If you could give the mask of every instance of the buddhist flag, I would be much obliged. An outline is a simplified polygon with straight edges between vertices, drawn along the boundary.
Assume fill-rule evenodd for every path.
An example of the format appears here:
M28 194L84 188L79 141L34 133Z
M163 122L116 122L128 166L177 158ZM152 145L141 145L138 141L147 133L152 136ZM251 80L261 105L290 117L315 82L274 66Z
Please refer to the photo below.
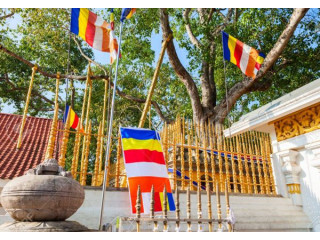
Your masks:
M74 111L69 105L66 105L66 110L63 117L63 122L65 125L67 118L68 114L70 114L70 118L69 123L70 123L70 127L74 129L77 129L79 123L81 125L80 120L78 116ZM82 124L80 127L80 131L84 132L83 131L83 129Z
M265 58L265 54L262 53L238 40L230 35L222 31L223 47L223 53L224 59L229 61L233 63L238 66L244 74L250 77L255 78L257 73L259 70Z
M109 24L100 17L95 14L87 9L83 8L72 8L71 17L71 22L70 31L79 36L89 44L92 48L105 52L110 52L109 43L110 24Z
M111 29L110 34L110 62L111 64L116 60L118 51L118 43L114 33L114 15L113 8L111 9L110 20Z
M126 19L127 19L131 18L134 13L136 12L136 8L123 8L122 11L121 17L120 21L122 22Z
M160 136L156 131L139 128L120 128L121 137L126 171L128 181L132 214L136 213L135 207L137 196L137 191L139 184L142 197L141 213L147 214L150 210L151 189L154 185L154 212L161 212L163 208L163 203L164 197L167 198L167 208L170 212L175 210L175 206L174 202L165 161L160 142ZM163 195L164 185L167 191L167 196Z

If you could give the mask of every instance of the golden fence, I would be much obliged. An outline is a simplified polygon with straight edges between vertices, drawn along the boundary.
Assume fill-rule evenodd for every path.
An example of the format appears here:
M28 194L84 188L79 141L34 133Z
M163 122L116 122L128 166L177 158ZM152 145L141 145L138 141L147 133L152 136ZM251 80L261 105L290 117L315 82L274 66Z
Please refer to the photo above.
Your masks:
M173 188L179 185L183 191L188 186L195 191L197 184L200 184L202 189L209 188L215 192L215 183L218 182L222 191L224 191L224 182L227 181L228 192L255 194L276 194L271 161L270 157L271 149L270 138L268 134L254 131L246 132L231 138L227 138L223 136L222 129L211 124L196 124L191 121L178 117L174 124L165 125L161 133L162 145Z
M191 121L178 117L174 123L169 125L165 124L160 133L163 151L167 166L172 188L184 190L197 190L198 186L203 190L216 191L216 183L218 183L221 191L225 191L226 185L228 192L252 194L276 194L270 156L271 150L270 138L268 134L259 132L247 132L228 139L223 136L222 130L211 124L196 124ZM104 174L105 146L100 146L107 141L102 132L101 123L98 129L93 129L90 121L83 132L78 127L77 131L69 130L69 126L59 130L64 132L62 142L61 140L59 163L68 170L70 170L74 178L79 181L81 185L101 186ZM108 158L107 179L106 187L127 187L126 175L123 160L120 135L112 138L112 149Z

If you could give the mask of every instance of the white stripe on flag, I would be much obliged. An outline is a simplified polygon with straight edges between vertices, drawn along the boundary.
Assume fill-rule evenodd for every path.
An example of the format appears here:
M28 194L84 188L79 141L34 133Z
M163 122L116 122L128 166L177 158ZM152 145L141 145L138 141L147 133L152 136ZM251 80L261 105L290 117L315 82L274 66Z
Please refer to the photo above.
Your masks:
M102 18L98 16L97 17L95 22L95 26L101 27L102 26L104 22L103 18Z
M245 44L243 44L243 49L241 58L240 63L240 68L243 73L246 73L246 71L249 59L251 48L251 47Z
M126 166L127 177L145 177L143 176L157 177L168 178L168 175L166 165L159 164L150 162L139 162L135 163L127 163Z
M149 214L150 212L150 205L151 197L151 193L147 192L143 192L142 195L143 206L144 210L144 214Z
M96 49L101 51L102 49L103 33L103 32L102 28L98 27L96 27L95 31L95 35L93 45L92 47Z

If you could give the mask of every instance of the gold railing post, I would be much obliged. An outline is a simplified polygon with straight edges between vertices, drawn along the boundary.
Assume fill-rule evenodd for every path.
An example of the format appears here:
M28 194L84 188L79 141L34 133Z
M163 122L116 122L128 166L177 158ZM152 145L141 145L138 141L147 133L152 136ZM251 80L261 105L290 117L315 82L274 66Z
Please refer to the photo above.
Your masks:
M97 186L97 182L99 174L99 166L100 160L101 140L100 135L101 137L102 127L102 122L100 122L98 130L97 142L96 153L96 157L94 167L94 171L92 179L92 181L91 185L93 186Z
M181 163L180 161L181 169L181 189L184 190L185 188L185 165L184 152L185 136L185 120L183 117L182 124L181 140L181 148L180 146L181 154Z
M176 232L179 232L180 230L180 209L179 194L179 190L177 186L177 189L175 191L176 209Z
M270 156L271 152L271 142L270 137L267 133L265 137L266 139L266 154L267 156L268 166L270 178L272 193L272 194L276 195L276 192L274 178L273 173L271 160Z
M238 184L236 171L235 164L235 160L234 156L235 148L232 146L234 145L233 138L230 137L229 142L230 140L230 153L231 163L233 179L234 192L236 193L240 192L238 190Z
M152 184L151 193L150 208L150 218L153 219L154 219L154 187ZM158 223L155 219L154 223L153 221L154 225L153 232L157 232L158 230Z
M86 138L85 147L85 154L83 163L82 174L82 179L80 184L84 186L85 185L86 185L87 174L89 158L90 149L91 131L91 121L89 121L88 134Z
M59 85L60 76L60 72L57 73L56 84L55 101L55 105L53 118L50 130L50 133L47 147L45 159L49 159L53 158L53 154L54 150L55 142L57 131L59 109L58 104Z
M191 219L191 208L190 193L190 186L187 190L187 219ZM191 221L187 221L187 232L191 232L192 231L191 228Z
M140 232L140 220L141 214L140 216L141 204L141 198L140 200L141 196L140 185L138 185L137 196L135 208L136 208L136 222L137 232Z
M203 228L202 230L202 222L201 220L202 216L202 212L201 197L201 186L202 185L198 184L197 191L197 197L198 201L197 208L198 206L197 210L198 210L197 212L199 221L198 222L198 232L202 232Z
M176 189L177 185L177 176L176 171L177 169L176 164L176 160L177 146L176 148L177 140L176 142L177 134L177 128L178 122L176 121L173 125L172 138L173 136L173 149L172 147L173 155L173 189Z
M197 181L198 185L201 184L200 173L200 158L199 149L200 151L199 146L199 141L201 140L200 133L200 123L195 123L195 135L196 151L196 167L197 177Z
M193 167L192 156L191 141L192 133L191 135L192 129L192 122L188 122L188 140L188 165L189 183L189 188L191 191L193 184Z
M226 208L226 212L227 218L230 218L230 207L229 198L229 194L227 190L226 189L225 194ZM232 226L230 222L228 220L228 231L231 232L232 230ZM227 184L227 183L228 182L224 183Z
M77 127L77 131L76 133L74 147L73 152L73 156L71 168L71 173L74 179L77 179L77 174L78 164L79 154L80 146L81 134L80 130L81 124L81 119L79 119L79 123Z
M253 181L254 193L257 194L258 192L256 180L255 168L255 164L254 163L252 150L251 146L250 137L248 137L248 135L250 136L249 134L251 133L247 132L246 137L247 137L247 141L249 149L250 158L251 166L251 173Z
M58 162L60 166L65 167L66 154L67 150L67 146L69 138L70 120L70 112L72 111L68 111L67 117L66 119L66 123L65 123L63 135L61 148L60 153L59 160Z
M241 143L242 143L240 147L242 146L242 150L244 154L244 159L246 180L247 189L247 193L252 193L252 185L250 179L250 175L248 163L249 162L247 152L247 148L245 138L245 133L241 134L240 135Z
M117 188L119 187L120 177L120 171L121 157L122 153L121 142L121 136L119 131L118 135L118 139L117 152L117 159L116 168L116 172L115 187Z
M217 135L218 134L217 148L219 164L219 184L222 189L223 177L223 164L222 157L221 155L223 151L222 148L223 136L221 136L221 132L219 128L218 131ZM216 190L217 192L217 189Z
M265 192L266 194L270 194L270 187L268 175L267 171L266 162L267 161L265 151L265 147L266 143L263 138L262 135L262 133L258 133L258 134L260 141L261 153L262 157L263 171L263 175L265 186Z
M219 230L222 229L222 220L221 222L222 218L221 206L220 195L220 190L218 182L216 185L216 192L217 208L217 214L218 226ZM227 186L225 186L226 192L227 190Z
M241 193L245 193L246 191L244 180L243 172L242 159L240 148L239 141L239 136L237 135L236 137L235 135L236 145L238 160L239 175L240 181L240 189Z
M168 225L167 216L167 193L166 186L164 186L163 195L163 210L162 208L163 214L163 232L167 232L168 231L168 227L167 223Z
M260 193L263 194L265 193L264 188L263 180L262 175L260 164L260 161L259 156L261 156L261 152L258 150L260 150L258 146L258 137L255 131L253 132L255 141L254 142L256 154L256 159L258 170L259 181L260 187Z
M225 168L226 172L225 174L225 178L227 182L228 191L231 192L230 183L230 177L229 166L229 162L227 148L227 139L224 137L223 136L224 142L223 140L223 145L225 160ZM221 183L224 188L223 182ZM222 191L224 190L223 188Z
M34 79L35 74L37 69L37 65L35 65L32 69L32 74L31 78L27 95L24 111L22 121L20 126L19 135L17 143L17 148L19 149L21 147L23 135L24 128L26 121L28 109L29 104L31 96Z
M214 131L214 127L213 124L209 123L209 132L210 140L209 138L210 150L210 158L211 162L212 186L214 192L215 190L216 177L215 166L214 148L213 140L215 137ZM218 154L220 154L219 151Z

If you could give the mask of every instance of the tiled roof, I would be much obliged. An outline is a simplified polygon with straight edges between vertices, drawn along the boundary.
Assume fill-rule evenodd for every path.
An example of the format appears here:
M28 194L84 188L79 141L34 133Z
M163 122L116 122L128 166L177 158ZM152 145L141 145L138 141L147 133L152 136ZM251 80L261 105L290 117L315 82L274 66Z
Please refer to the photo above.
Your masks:
M16 148L20 125L23 117L20 115L8 114L0 113L0 179L11 179L15 177L23 175L29 169L33 168L44 160L47 145L51 127L52 119L33 117L27 117L24 129L22 144L19 150ZM54 156L58 157L58 152L56 149L58 145L58 141L61 142L62 132L59 131L56 138ZM58 126L59 130L63 128L63 123L59 121Z

